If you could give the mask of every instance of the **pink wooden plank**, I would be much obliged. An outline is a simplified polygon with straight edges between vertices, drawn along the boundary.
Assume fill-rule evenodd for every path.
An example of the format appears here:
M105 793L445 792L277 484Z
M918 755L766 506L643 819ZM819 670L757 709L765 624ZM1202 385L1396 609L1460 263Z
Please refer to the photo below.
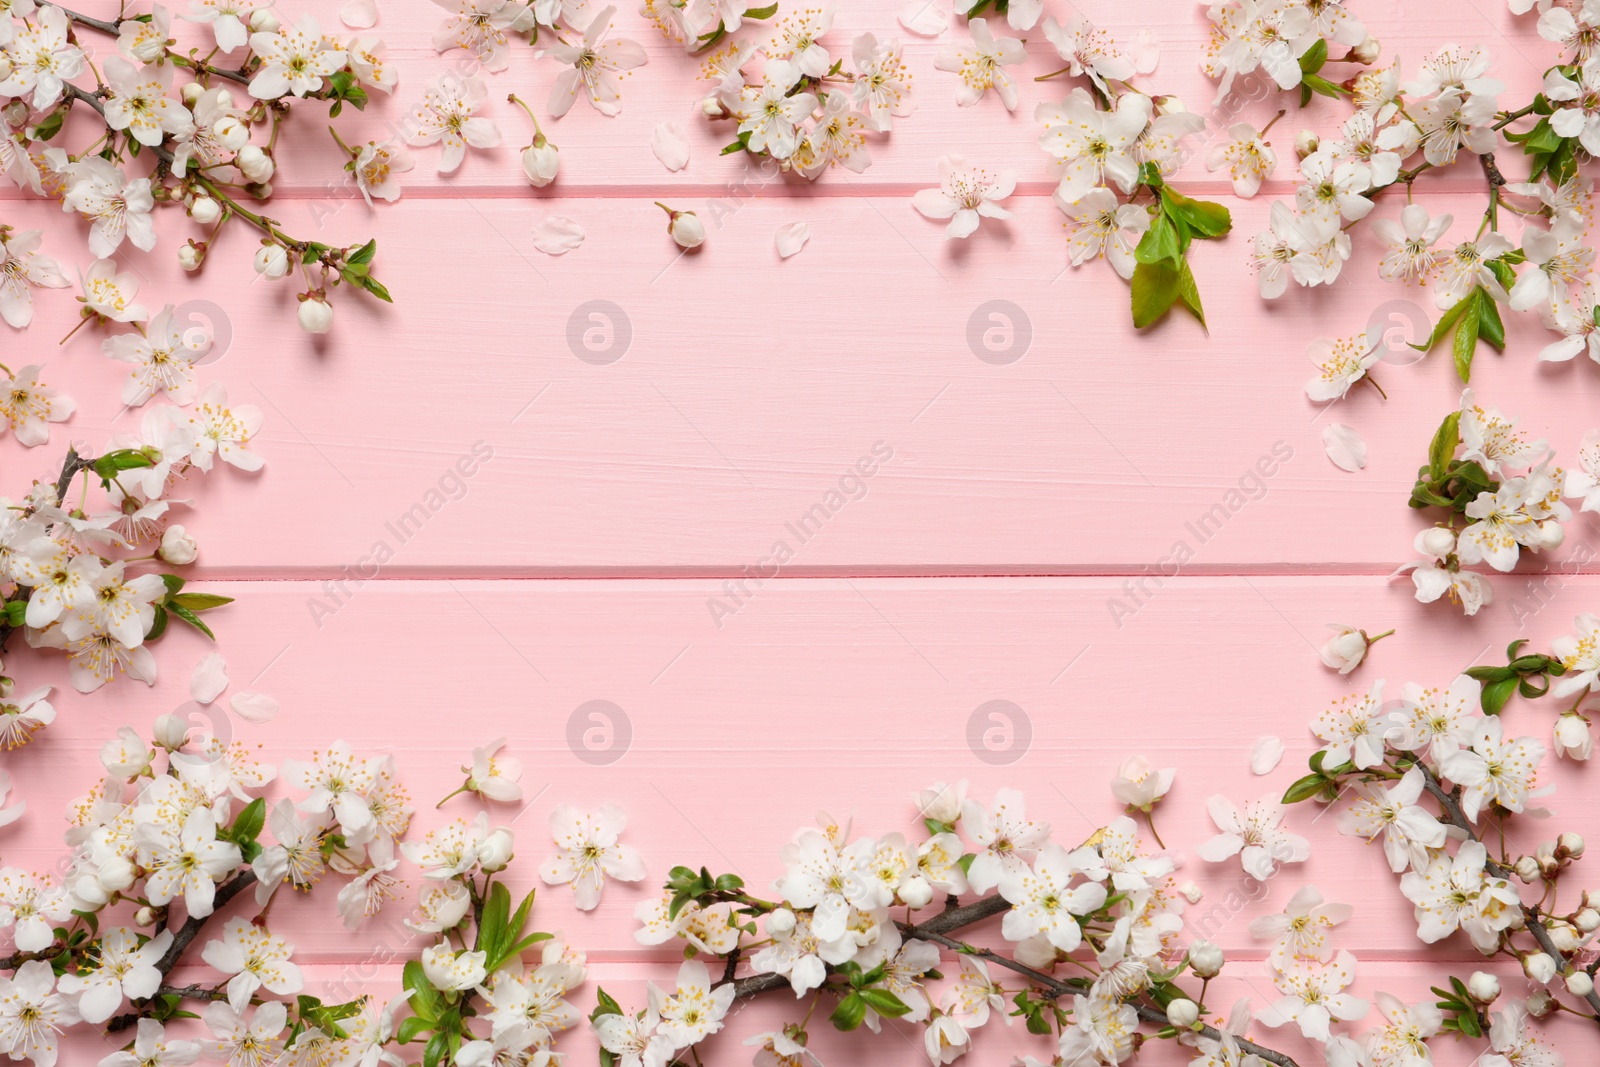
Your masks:
M581 102L546 132L562 148L563 174L558 185L534 194L521 174L517 152L532 136L525 116L503 98L515 91L543 113L557 69L553 60L534 60L529 46L518 46L509 70L486 76L492 100L485 110L505 132L505 147L475 156L455 175L435 174L436 148L418 151L418 169L405 180L408 196L462 196L658 195L664 191L704 197L742 180L742 158L718 155L733 136L728 124L709 124L697 109L710 84L700 79L702 61L663 39L631 3L619 4L614 30L646 44L650 62L627 79L622 115L608 120ZM1048 193L1051 182L1032 113L1036 103L1061 99L1069 83L1032 80L1061 66L1059 57L1038 28L1028 33L1029 61L1016 70L1023 100L1010 116L992 95L973 109L955 106L955 75L934 70L933 58L946 43L967 37L962 21L937 40L916 38L897 24L901 0L859 0L842 8L828 41L838 57L861 31L902 38L920 109L898 124L892 138L874 141L874 166L859 177L838 170L819 183L785 180L762 184L763 195L856 195L861 187L885 187L903 193L930 183L938 155L960 151L993 167L1014 169L1030 194ZM1178 12L1159 0L1047 9L1062 20L1079 11L1131 48L1141 30L1151 30L1162 52L1161 66L1142 82L1151 93L1173 94L1212 121L1203 146L1241 117L1260 125L1281 107L1295 108L1296 98L1246 80L1241 105L1214 106L1215 85L1199 71L1197 60L1210 28L1199 7ZM1389 56L1402 55L1407 72L1443 42L1436 28L1442 21L1462 43L1485 44L1498 59L1495 72L1508 83L1507 100L1531 96L1555 55L1554 46L1538 37L1532 17L1514 18L1504 6L1429 0L1390 10L1368 4L1358 12ZM377 95L365 116L347 110L337 122L347 141L389 136L433 79L451 68L469 74L477 68L463 51L439 56L431 40L445 13L429 0L386 0L377 33L386 43L401 84L392 100ZM281 140L282 175L273 182L279 196L323 200L325 210L336 210L355 194L341 170L345 157L323 130L322 107L301 107ZM669 174L649 151L650 134L660 121L677 121L691 137L693 156L689 169ZM1300 124L1325 130L1343 119L1344 109L1320 98L1303 121L1292 114L1279 129L1283 159ZM275 8L284 15L316 14L327 31L348 35L324 2L285 0ZM1206 173L1202 146L1184 177L1202 191L1221 192L1227 187ZM1445 188L1478 188L1480 175L1467 167L1430 179ZM177 21L173 32L184 42L209 42L209 36ZM116 5L104 0L79 6L85 13L114 18ZM86 39L105 55L111 46L91 33ZM1354 68L1329 67L1341 79ZM1277 178L1293 177L1286 161ZM7 184L0 199L19 195Z
M201 488L202 571L218 575L327 575L359 564L370 575L380 540L393 552L381 575L730 573L768 559L780 539L795 551L783 573L1142 573L1167 565L1179 540L1190 545L1189 573L1306 569L1382 573L1407 557L1418 519L1403 503L1432 430L1460 390L1446 356L1374 369L1390 400L1365 387L1326 414L1304 399L1307 340L1386 322L1400 341L1427 328L1434 313L1427 294L1378 281L1365 235L1350 279L1266 305L1240 262L1267 204L1242 204L1235 238L1195 250L1213 332L1179 318L1137 338L1127 321L1127 286L1102 265L1065 268L1057 212L1046 200L1021 200L1016 218L953 247L901 197L747 201L727 216L698 255L675 257L660 211L644 200L570 200L553 209L578 219L590 234L582 249L555 260L533 250L529 230L547 209L506 201L408 201L388 215L379 264L399 303L341 299L334 333L311 341L294 325L292 284L260 289L234 236L216 250L197 291L165 256L126 260L147 279L142 298L226 316L228 352L200 372L266 412L261 477L222 475ZM1537 365L1533 356L1549 335L1520 315L1508 355L1479 357L1477 391L1571 458L1600 396L1593 364ZM131 430L142 416L114 404L122 365L102 358L92 330L57 350L78 306L65 291L41 293L34 327L5 335L7 363L44 362L83 410L55 433L99 447L109 430ZM420 532L392 526L441 482L478 440L495 451L455 501L435 504ZM1370 467L1355 476L1337 470L1322 456L1321 429L1332 420L1353 424L1370 443ZM894 449L857 499L788 534L875 446ZM816 236L800 256L780 264L771 245L775 228L808 219ZM58 462L59 445L25 452L7 440L5 456L38 477ZM354 208L317 231L331 241L356 239L366 224ZM1432 201L1469 228L1482 203L1469 195ZM14 225L60 226L42 206L5 212ZM1593 558L1588 520L1574 524L1566 554ZM310 523L283 520L310 501L339 502ZM286 202L285 226L306 224L308 205ZM1228 517L1190 529L1219 504Z
M1337 835L1314 808L1296 809L1290 822L1316 839L1313 859L1257 891L1236 869L1199 863L1191 851L1210 832L1199 801L1216 791L1241 799L1279 791L1296 776L1313 743L1300 727L1328 701L1377 678L1441 682L1521 633L1541 648L1595 598L1592 577L1524 598L1521 627L1485 618L1443 623L1382 580L1362 577L1186 578L1167 584L1118 629L1106 607L1123 589L1112 579L791 580L763 590L718 630L705 607L721 585L708 580L391 582L358 591L318 628L307 606L327 594L305 582L223 584L241 603L216 617L234 685L277 695L284 711L266 727L225 719L225 728L275 761L339 735L361 751L392 752L419 805L415 833L476 809L459 797L440 812L431 803L459 782L450 764L471 745L502 733L524 764L528 804L493 809L519 836L512 886L527 888L546 848L544 820L555 803L621 803L653 880L676 862L706 863L763 886L780 871L777 848L820 807L853 814L860 834L914 829L908 793L935 778L966 778L979 798L1015 784L1064 841L1077 841L1117 814L1106 784L1117 761L1136 750L1179 773L1159 826L1172 848L1191 855L1179 873L1205 887L1187 936L1210 935L1240 964L1234 973L1259 1000L1268 994L1247 919L1281 904L1305 880L1358 907L1339 939L1365 961L1362 984L1422 996L1422 982L1480 965L1470 948L1452 943L1427 950L1410 936L1411 917L1377 851ZM190 634L173 634L161 650L169 671L153 689L123 684L113 699L61 694L59 719L36 745L8 760L31 814L6 835L6 863L45 868L58 857L52 817L93 780L99 743L121 722L141 725L186 699L185 670L204 650ZM274 904L274 920L330 994L366 983L392 989L399 911L354 935L339 927L328 892ZM646 890L613 883L596 913L579 915L561 890L541 891L536 923L564 931L591 951L601 985L636 1001L641 977L665 980L675 964L671 949L643 949L633 941L631 911ZM1329 619L1398 630L1350 680L1322 668L1313 649ZM1587 769L1547 762L1557 816L1533 832L1597 832ZM569 745L576 710L591 700L613 701L627 718L628 744L614 763L591 762L616 750ZM1025 751L971 744L973 729L995 725L978 710L991 700L1013 701L1032 729ZM1266 732L1284 737L1290 753L1273 774L1257 780L1245 769L1251 739ZM1517 703L1506 713L1513 730L1546 734L1550 709ZM739 1037L780 1020L784 997L738 1017ZM891 1041L871 1046L890 1063L915 1063L914 1050ZM712 1047L716 1064L743 1062L736 1039ZM829 1040L822 1047L847 1063L854 1047ZM7 664L32 676L36 665L26 653ZM987 1035L996 1056L1014 1040Z

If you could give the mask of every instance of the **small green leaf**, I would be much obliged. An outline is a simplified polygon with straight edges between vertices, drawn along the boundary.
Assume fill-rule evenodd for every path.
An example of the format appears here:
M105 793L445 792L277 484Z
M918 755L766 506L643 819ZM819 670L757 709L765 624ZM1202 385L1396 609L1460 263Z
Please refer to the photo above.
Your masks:
M1486 714L1497 715L1502 711L1518 688L1521 679L1513 677L1493 682L1484 687L1480 697L1482 708Z
M761 7L748 9L742 14L745 19L759 20L769 19L778 12L778 4L774 3L769 5Z
M1298 803L1312 798L1320 792L1328 780L1319 773L1314 773L1303 777L1292 784L1284 794L1282 802L1286 804Z
M1498 352L1503 352L1505 347L1505 331L1502 319L1493 297L1485 289L1479 288L1480 337Z
M852 1031L860 1027L863 1023L868 1005L859 991L852 991L841 1000L829 1018L835 1028L841 1031Z
M1465 301L1468 305L1457 324L1453 339L1452 348L1456 369L1461 380L1465 382L1469 380L1472 361L1475 353L1481 318L1482 290L1478 289L1469 294Z
M194 612L210 610L234 602L234 598L212 594L198 593L182 593L169 597L168 604L176 605Z
M896 995L888 990L877 988L863 988L856 994L873 1010L886 1017L898 1018L910 1012L911 1008Z
M1319 38L1299 59L1300 70L1305 74L1316 74L1327 63L1329 52L1328 44L1325 39Z
M257 797L241 810L227 830L228 838L237 844L256 841L264 827L266 804L264 798Z
M1135 257L1139 264L1158 264L1170 261L1174 266L1180 261L1182 253L1179 234L1168 215L1164 211L1154 217L1150 226L1135 249Z
M1136 265L1131 281L1131 297L1133 322L1136 328L1142 329L1161 319L1179 297L1179 272L1165 263L1151 263L1141 262Z
M187 608L175 603L168 603L168 610L175 616L201 632L210 639L215 640L215 636L211 629L195 614Z
M1467 309L1470 296L1464 298L1445 311L1429 336L1422 343L1410 345L1416 350L1426 352L1431 350L1444 336Z

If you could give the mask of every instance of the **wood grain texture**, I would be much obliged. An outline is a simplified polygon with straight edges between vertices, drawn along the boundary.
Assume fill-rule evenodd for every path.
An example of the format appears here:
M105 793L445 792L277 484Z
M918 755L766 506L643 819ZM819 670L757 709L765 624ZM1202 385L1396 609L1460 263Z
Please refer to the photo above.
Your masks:
M395 757L419 804L415 833L476 809L462 798L435 812L470 747L502 734L524 764L528 803L493 811L518 832L517 888L530 887L554 804L620 802L654 881L676 862L706 863L764 885L779 873L778 847L819 808L853 812L863 834L913 829L909 793L936 778L966 778L980 798L1011 784L1071 843L1117 814L1107 786L1114 765L1136 750L1180 773L1160 827L1206 895L1187 920L1235 959L1213 1003L1272 996L1246 922L1310 881L1358 908L1340 940L1362 959L1358 989L1423 998L1427 984L1482 964L1464 944L1424 948L1380 856L1297 808L1317 845L1312 860L1264 889L1191 856L1211 830L1200 802L1215 791L1240 799L1281 792L1314 746L1304 724L1330 700L1378 678L1439 684L1522 635L1541 647L1597 602L1596 522L1580 516L1561 551L1497 581L1501 602L1468 621L1387 579L1422 521L1404 502L1430 433L1461 392L1445 356L1378 365L1388 402L1367 389L1325 412L1305 401L1306 341L1382 325L1415 340L1435 315L1428 293L1381 283L1367 232L1341 285L1263 304L1246 266L1250 239L1293 176L1287 161L1259 198L1240 202L1203 168L1204 144L1236 118L1262 123L1292 98L1257 95L1217 111L1194 59L1205 34L1200 11L1155 0L1046 6L1060 18L1079 11L1126 41L1150 27L1165 51L1151 90L1178 93L1212 125L1179 181L1234 210L1235 234L1194 251L1211 333L1184 318L1135 335L1125 285L1101 264L1072 270L1032 107L1067 87L1025 81L1021 108L954 106L954 77L931 68L939 46L897 30L897 0L853 0L832 39L900 33L915 76L920 109L873 146L873 168L807 182L755 173L696 112L696 66L624 5L617 25L650 48L615 120L578 105L548 131L563 153L558 184L532 191L517 166L525 119L502 99L514 90L542 108L555 68L520 52L510 72L486 78L506 144L441 177L422 148L400 204L370 210L351 191L315 107L296 108L270 213L291 233L336 244L379 238L378 269L399 303L342 299L333 335L309 341L293 322L294 289L254 278L247 231L230 227L197 280L176 268L184 225L167 222L156 254L119 257L144 279L143 299L217 325L220 356L200 372L266 413L260 475L221 471L194 489L199 579L240 602L214 617L236 690L272 692L285 710L266 727L223 717L218 725L276 762L335 737ZM6 758L30 815L0 837L4 863L48 869L60 860L58 813L93 782L104 737L181 705L204 644L187 631L164 638L161 680L88 698L58 692L61 717L34 748ZM31 331L0 333L0 361L42 364L81 407L42 450L0 441L7 486L52 473L67 440L97 445L141 419L112 402L122 373L89 330L56 347L77 318L70 292L45 292ZM1360 14L1409 72L1443 34L1491 49L1511 101L1533 92L1551 48L1498 0L1425 0ZM1595 366L1535 364L1546 335L1520 316L1505 357L1480 356L1474 389L1570 457L1600 408ZM314 986L333 996L397 991L404 906L350 935L325 892L273 905ZM676 955L636 944L632 911L644 889L612 884L596 913L576 913L563 890L541 890L535 921L586 946L595 965L577 1003L588 1010L596 983L636 1006L646 979L669 983ZM1015 218L953 245L909 204L951 151L1018 174ZM339 120L351 137L381 136L460 55L438 56L430 42L443 11L428 0L384 0L380 29L403 81L397 96ZM1329 621L1397 631L1352 680L1327 672L1315 655ZM1459 168L1416 184L1418 201L1457 218L1450 240L1464 239L1483 210L1480 174ZM743 1037L799 1016L783 996L741 1010L705 1053L707 1067L748 1063ZM867 1045L815 1026L825 1064L923 1062L911 1027ZM0 222L46 229L48 253L81 252L81 222L5 188ZM1592 774L1550 760L1558 827L1596 836ZM1324 458L1319 435L1333 420L1355 425L1370 445L1370 467L1347 475ZM654 199L704 215L712 235L700 253L678 256ZM550 214L578 220L586 243L558 260L534 249L531 229ZM693 143L689 168L669 174L647 147L658 121L678 121ZM595 725L607 700L627 719L627 749L607 764L581 738ZM1031 735L1017 759L983 746L995 700ZM972 1063L1002 1063L1041 1044L992 1025ZM1290 753L1270 777L1248 774L1248 747L1264 733L1284 737ZM1275 129L1282 155L1299 125L1330 130L1340 111L1321 100ZM1575 1067L1593 1059L1594 1037L1562 1022L1549 1031ZM779 261L773 231L800 220L814 231L800 256ZM66 686L62 666L21 651L6 666ZM1515 705L1516 729L1547 737L1549 709ZM1053 53L1035 30L1023 78L1053 69ZM281 0L281 13L317 12L333 30L332 4ZM88 1037L63 1062L92 1063L111 1047ZM564 1038L574 1063L593 1062L591 1036ZM1276 1036L1307 1067L1321 1061L1297 1039ZM1188 1059L1158 1047L1140 1060L1166 1067ZM1466 1064L1463 1047L1441 1046L1440 1067Z

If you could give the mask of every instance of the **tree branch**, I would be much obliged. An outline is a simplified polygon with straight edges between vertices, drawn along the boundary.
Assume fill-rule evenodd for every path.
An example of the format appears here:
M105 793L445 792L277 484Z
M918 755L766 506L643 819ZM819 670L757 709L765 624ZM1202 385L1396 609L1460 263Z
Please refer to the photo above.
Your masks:
M1415 765L1422 771L1425 788L1439 803L1443 812L1453 825L1465 832L1472 841L1481 840L1460 805L1457 795L1444 789L1440 781L1428 767L1420 762ZM1551 939L1548 931L1541 922L1541 914L1538 908L1520 903L1526 928L1542 950L1556 962L1559 974L1570 973L1571 966ZM1489 855L1484 865L1493 873L1509 882L1514 877L1514 873ZM1596 1021L1600 1023L1600 991L1592 991L1582 999L1596 1012Z
M981 958L1026 977L1054 998L1084 993L1091 983L1080 979L1063 980L1033 969L991 950L976 948L947 935L1009 910L1011 905L997 894L962 906L950 907L925 922L915 925L902 922L896 924L905 939L929 941L962 954ZM789 986L788 977L777 974L758 974L735 980L735 999L744 999ZM1255 1055L1276 1067L1299 1067L1295 1060L1284 1054L1236 1036L1237 1045L1242 1052ZM1163 1026L1168 1026L1165 1011L1147 1005L1134 1005L1142 1021ZM1210 1025L1201 1025L1196 1032L1213 1040L1222 1041L1223 1033Z
M173 933L173 939L167 950L155 966L164 979L176 966L184 952L201 932L213 916L238 894L258 881L253 870L244 869L216 888L212 914L204 917L189 916ZM143 1015L149 999L136 1002L135 1010L114 1017L107 1022L106 1029L110 1033L133 1027ZM205 987L186 987L174 989L163 987L155 995L172 994L189 997L188 989L200 989L204 995L196 995L197 999L220 999L205 992Z

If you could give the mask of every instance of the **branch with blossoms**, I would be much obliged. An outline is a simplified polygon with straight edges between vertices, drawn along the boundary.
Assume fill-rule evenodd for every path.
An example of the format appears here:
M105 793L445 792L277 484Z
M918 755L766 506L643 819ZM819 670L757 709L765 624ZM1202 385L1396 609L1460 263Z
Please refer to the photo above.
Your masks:
M328 290L344 284L389 302L392 296L373 274L376 242L341 248L293 236L256 205L271 196L278 141L292 107L314 100L326 104L330 120L347 105L365 108L369 90L392 92L395 80L384 64L378 39L337 40L324 35L311 17L288 25L253 0L223 6L195 3L187 20L210 23L216 47L180 49L164 6L109 22L32 0L13 0L0 15L0 169L20 188L59 200L90 223L88 243L92 255L105 260L128 244L147 253L158 244L155 209L180 209L202 230L177 249L182 268L198 272L226 223L239 219L261 235L253 263L259 274L274 280L298 272L306 286L299 299L298 320L311 333L327 332L333 320ZM55 285L55 279L7 275L0 309L11 326L24 327L31 318L27 285ZM57 145L72 111L80 107L92 114L97 135L74 149ZM350 168L366 196L383 147L373 144L354 151ZM109 36L116 51L98 64L81 35Z
M152 316L138 301L138 280L130 273L118 274L111 260L97 260L83 275L84 325L94 324L111 331L101 344L105 355L130 367L119 398L127 408L143 407L159 395L173 402L148 408L136 433L114 435L97 453L70 444L54 480L34 482L15 499L0 499L0 653L18 632L31 647L65 651L73 686L91 693L121 673L153 685L158 669L152 648L174 620L213 638L203 614L232 602L232 598L188 589L184 577L167 569L194 563L200 549L184 524L172 521L185 502L173 494L222 462L243 471L260 470L263 460L249 449L263 416L254 406L231 404L222 382L199 387L195 367L212 351L209 332L182 321L172 305ZM39 364L13 369L0 363L0 426L26 448L48 444L51 424L71 419L77 405L44 382ZM46 686L10 702L15 682L0 671L0 743L9 748L24 744L55 717ZM0 225L0 251L36 276L64 280L58 265L37 252L39 231L18 233Z
M1263 297L1276 299L1292 283L1308 287L1336 283L1352 254L1351 230L1370 216L1381 194L1402 189L1406 202L1397 219L1375 218L1371 225L1384 250L1376 269L1382 279L1404 284L1431 284L1440 316L1429 333L1412 346L1426 353L1448 338L1459 378L1467 381L1480 341L1498 352L1505 349L1504 309L1533 313L1560 338L1541 350L1540 360L1565 361L1586 350L1600 362L1600 343L1591 275L1595 254L1584 241L1591 186L1579 169L1600 145L1600 116L1590 104L1600 82L1594 47L1600 16L1592 7L1539 4L1538 35L1561 47L1533 100L1519 107L1501 107L1504 84L1492 76L1490 56L1484 48L1447 44L1423 60L1415 78L1403 82L1399 60L1375 67L1380 50L1343 3L1227 0L1207 9L1214 26L1205 67L1225 94L1235 76L1261 68L1307 104L1316 93L1354 108L1336 137L1320 138L1307 129L1295 139L1299 181L1293 202L1273 203L1269 229L1255 237L1254 261ZM1472 232L1452 247L1442 243L1455 220L1412 202L1413 187L1425 174L1463 165L1483 175L1488 201ZM1351 46L1336 62L1369 66L1338 82L1324 73L1330 41ZM1228 153L1254 151L1260 136L1246 125L1234 127ZM1503 170L1507 153L1519 154L1527 164L1524 181L1509 180ZM1264 158L1249 186L1235 185L1240 195L1252 195L1276 160ZM1519 245L1501 231L1512 215L1523 219ZM1514 14L1532 6L1512 3Z
M1561 1010L1600 1024L1600 996L1595 993L1592 942L1600 926L1600 896L1583 889L1560 903L1585 846L1581 836L1567 831L1523 854L1508 842L1508 825L1516 815L1541 812L1534 802L1550 790L1536 785L1546 746L1531 736L1510 736L1503 712L1515 692L1535 700L1549 691L1578 698L1554 729L1557 753L1583 761L1592 750L1581 706L1596 690L1600 664L1591 646L1600 623L1586 614L1578 618L1579 638L1559 638L1554 656L1521 653L1521 640L1508 647L1508 665L1474 668L1440 689L1407 683L1397 700L1384 701L1384 681L1329 707L1311 727L1324 745L1310 757L1310 772L1286 790L1286 805L1312 800L1341 805L1340 832L1380 843L1402 894L1413 904L1419 940L1432 945L1462 933L1483 956L1512 958L1539 987L1527 1001L1490 1016L1487 1006L1499 996L1499 982L1482 973L1437 989L1438 1003L1385 1010L1396 1028L1410 1026L1426 1038L1445 1032L1487 1040L1486 1055L1520 1063L1536 1043L1525 1021ZM1342 917L1303 911L1312 920L1299 925L1332 925Z

